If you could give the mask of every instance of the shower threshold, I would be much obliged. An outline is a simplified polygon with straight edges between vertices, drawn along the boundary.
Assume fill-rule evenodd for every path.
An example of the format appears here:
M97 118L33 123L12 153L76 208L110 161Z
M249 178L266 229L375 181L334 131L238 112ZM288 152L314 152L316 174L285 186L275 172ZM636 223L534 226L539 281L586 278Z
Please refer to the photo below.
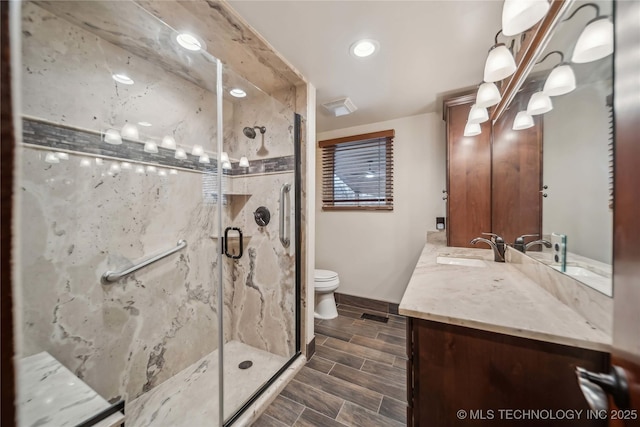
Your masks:
M218 350L215 350L161 384L127 404L126 409L126 426L136 427L170 426L174 427L185 426L193 427L218 425ZM285 364L288 359L250 346L237 341L230 341L224 345L224 414L227 419L261 386L265 383ZM253 365L247 369L240 369L239 364L249 360Z

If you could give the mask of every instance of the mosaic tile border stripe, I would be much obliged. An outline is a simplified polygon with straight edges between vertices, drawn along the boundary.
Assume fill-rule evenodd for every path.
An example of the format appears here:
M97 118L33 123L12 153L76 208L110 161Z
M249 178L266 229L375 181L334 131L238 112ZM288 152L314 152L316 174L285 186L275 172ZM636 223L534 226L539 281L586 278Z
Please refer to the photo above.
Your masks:
M187 159L182 160L174 158L175 150L165 148L158 146L158 153L148 153L144 151L144 144L139 142L124 139L120 145L114 145L103 142L100 133L28 118L23 118L23 143L50 148L57 150L63 150L100 156L111 157L128 161L134 161L155 164L162 166L186 169L195 171L211 173L217 171L217 165L199 163L198 157L187 153ZM237 162L232 163L232 169L223 171L224 175L235 176L244 176L268 173L293 171L295 164L294 155L264 159L250 160L248 168L240 168Z

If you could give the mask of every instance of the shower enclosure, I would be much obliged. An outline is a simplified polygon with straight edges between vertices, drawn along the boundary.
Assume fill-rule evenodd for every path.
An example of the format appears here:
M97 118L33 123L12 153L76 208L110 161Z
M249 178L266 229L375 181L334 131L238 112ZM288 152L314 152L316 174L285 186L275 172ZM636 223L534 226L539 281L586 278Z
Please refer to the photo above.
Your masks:
M215 49L200 35L167 26L159 10L170 10L170 2L155 10L153 3L125 1L34 1L21 4L22 61L21 87L22 139L18 149L18 177L16 245L19 252L19 277L18 409L20 425L120 425L124 410L127 426L219 426L231 423L300 354L299 321L299 173L300 119L292 109L248 82L211 54Z

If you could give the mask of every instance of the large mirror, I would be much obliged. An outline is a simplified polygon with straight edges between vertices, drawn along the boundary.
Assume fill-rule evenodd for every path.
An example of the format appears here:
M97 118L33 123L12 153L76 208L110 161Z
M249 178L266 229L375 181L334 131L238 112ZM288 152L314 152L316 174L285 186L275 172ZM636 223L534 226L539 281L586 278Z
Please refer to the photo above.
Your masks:
M571 4L547 45L538 57L519 96L530 96L531 90L543 90L549 94L558 93L550 98L553 109L543 114L543 214L542 227L544 238L551 241L553 233L566 235L566 266L553 248L546 248L541 252L527 252L532 256L575 278L608 296L612 296L611 264L612 259L613 207L613 126L612 121L613 55L607 52L608 38L610 34L610 49L613 50L613 13L611 1L586 2L576 1ZM597 39L600 51L582 49L585 38ZM553 71L559 78L555 92L549 78ZM571 70L575 76L575 89L571 89Z

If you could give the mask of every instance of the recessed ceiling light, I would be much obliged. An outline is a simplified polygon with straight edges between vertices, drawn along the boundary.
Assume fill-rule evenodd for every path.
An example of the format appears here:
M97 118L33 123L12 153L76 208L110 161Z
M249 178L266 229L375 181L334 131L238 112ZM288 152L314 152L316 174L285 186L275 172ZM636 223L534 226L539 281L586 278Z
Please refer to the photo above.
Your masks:
M179 33L176 37L177 42L184 48L190 51L198 51L202 49L204 43L197 37L191 34L187 33Z
M126 85L130 85L134 84L134 81L126 75L124 74L113 74L112 77L116 82L121 83Z
M138 125L145 127L151 127L152 125L151 123L144 121L140 122L138 122Z
M379 48L379 44L377 41L370 39L364 39L356 42L351 45L350 50L352 54L357 57L366 57L370 56L376 52Z
M235 89L231 89L229 93L233 96L239 98L247 97L245 96L247 95L245 91L239 88L233 88Z

